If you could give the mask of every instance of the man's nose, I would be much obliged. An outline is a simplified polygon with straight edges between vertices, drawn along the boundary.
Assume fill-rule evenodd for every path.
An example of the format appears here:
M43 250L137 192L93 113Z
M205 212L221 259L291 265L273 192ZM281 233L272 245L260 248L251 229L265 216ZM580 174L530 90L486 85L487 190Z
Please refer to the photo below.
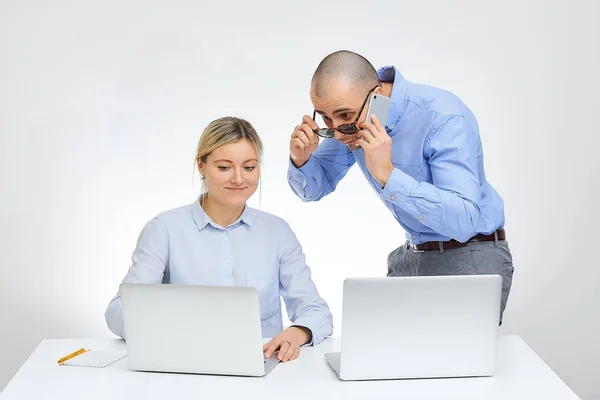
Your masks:
M344 139L347 135L346 135L342 133L337 130L335 130L334 133L334 138L338 140L340 140Z

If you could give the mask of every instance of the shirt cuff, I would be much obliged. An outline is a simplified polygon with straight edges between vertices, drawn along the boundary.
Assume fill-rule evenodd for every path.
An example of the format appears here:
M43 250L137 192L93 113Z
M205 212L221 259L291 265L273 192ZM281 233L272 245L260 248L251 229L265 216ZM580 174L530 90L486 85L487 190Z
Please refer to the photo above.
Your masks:
M386 184L382 191L381 195L384 200L391 201L399 205L407 205L409 197L413 189L418 183L416 180L407 174L395 167L390 175Z
M312 176L314 172L315 162L311 156L309 159L302 167L298 168L292 163L291 159L289 160L288 177L289 181L293 184L295 188L302 191L306 188L307 184L306 176Z
M316 321L309 317L301 317L294 321L291 326L297 326L306 328L311 331L311 340L302 346L313 346L318 344L325 339L327 332L323 332L326 328L327 322L323 319Z

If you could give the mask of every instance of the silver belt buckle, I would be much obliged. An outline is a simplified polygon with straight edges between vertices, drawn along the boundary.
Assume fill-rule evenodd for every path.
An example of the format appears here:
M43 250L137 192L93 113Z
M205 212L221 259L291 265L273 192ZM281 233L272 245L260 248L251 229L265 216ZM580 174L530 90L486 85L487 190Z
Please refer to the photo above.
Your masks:
M410 241L410 246L413 251L414 252L418 253L422 253L425 251L423 250L418 250L416 246L416 245L411 242Z

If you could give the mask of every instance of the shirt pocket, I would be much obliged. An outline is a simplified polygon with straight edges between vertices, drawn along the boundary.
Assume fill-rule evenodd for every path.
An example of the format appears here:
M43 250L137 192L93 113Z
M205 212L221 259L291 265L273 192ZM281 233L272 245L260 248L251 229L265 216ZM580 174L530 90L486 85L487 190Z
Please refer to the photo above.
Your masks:
M259 293L259 301L261 320L263 321L268 320L277 314L280 306L279 295L279 282L278 275L264 271L254 271L246 274L246 283L248 287L253 287L257 289Z

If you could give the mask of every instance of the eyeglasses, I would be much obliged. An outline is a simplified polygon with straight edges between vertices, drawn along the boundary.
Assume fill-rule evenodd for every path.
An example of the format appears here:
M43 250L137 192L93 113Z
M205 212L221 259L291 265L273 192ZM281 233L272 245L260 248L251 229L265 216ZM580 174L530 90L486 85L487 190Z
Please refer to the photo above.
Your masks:
M347 135L351 135L356 133L360 130L356 125L361 114L366 104L368 99L371 94L379 85L371 89L367 95L353 123L345 124L339 126L331 129L327 128L319 129L312 131L319 136L325 138L333 138L336 130L343 134ZM316 110L315 110L312 118L314 122L316 115Z

